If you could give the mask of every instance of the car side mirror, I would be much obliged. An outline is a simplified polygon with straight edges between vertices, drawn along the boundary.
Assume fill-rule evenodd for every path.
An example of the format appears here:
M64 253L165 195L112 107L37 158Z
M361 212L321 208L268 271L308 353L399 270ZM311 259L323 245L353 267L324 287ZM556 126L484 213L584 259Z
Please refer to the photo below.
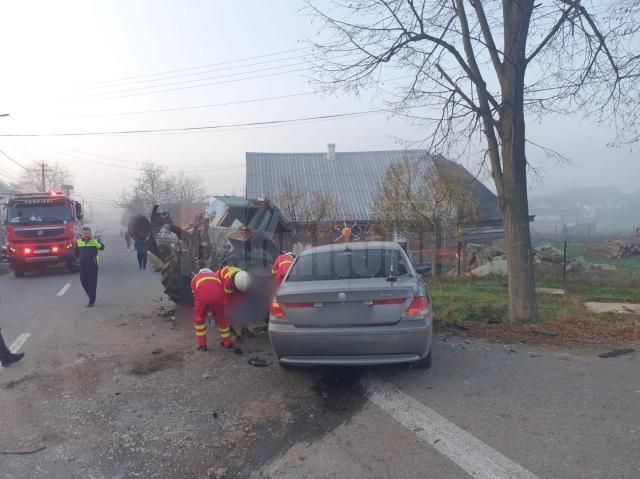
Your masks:
M78 219L82 219L83 218L82 207L81 203L77 202L75 204L76 216Z

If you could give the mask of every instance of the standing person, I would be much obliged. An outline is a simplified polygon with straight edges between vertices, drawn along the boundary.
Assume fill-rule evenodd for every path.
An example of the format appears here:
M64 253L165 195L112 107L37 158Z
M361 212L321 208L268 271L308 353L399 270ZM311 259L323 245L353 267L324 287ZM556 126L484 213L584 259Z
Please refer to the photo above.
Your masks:
M143 269L146 270L148 251L146 246L144 242L136 239L135 242L134 247L136 251L137 255L138 265L139 263L139 269Z
M6 367L21 360L24 356L24 353L18 353L16 354L12 353L6 345L2 336L0 332L0 363L2 367Z
M283 253L278 256L274 262L272 269L272 273L275 277L276 281L276 287L280 286L293 262L295 257L292 252Z
M194 324L198 350L207 352L207 326L206 321L208 313L211 312L216 323L221 341L221 345L226 348L233 348L233 343L229 323L226 317L226 311L232 295L237 291L246 292L250 284L249 274L237 268L231 269L227 267L215 272L207 268L202 269L192 278L191 287L195 301L195 311Z
M92 233L90 228L86 226L82 228L81 237L77 241L75 250L75 254L80 267L80 280L83 288L88 296L89 300L87 307L92 307L95 305L97 285L99 260L98 253L106 248L99 238L92 238Z

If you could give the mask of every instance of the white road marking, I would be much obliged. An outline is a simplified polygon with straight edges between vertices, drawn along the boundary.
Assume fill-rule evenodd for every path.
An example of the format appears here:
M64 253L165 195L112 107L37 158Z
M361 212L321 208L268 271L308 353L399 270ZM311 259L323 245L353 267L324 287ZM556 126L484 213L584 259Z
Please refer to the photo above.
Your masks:
M69 288L71 285L71 283L69 282L64 285L57 294L57 296L63 296Z
M11 345L9 348L12 353L17 353L31 335L30 333L21 333Z
M419 437L468 473L472 477L482 479L538 479L535 475L438 414L425 405L405 394L393 386L379 379L369 379L366 383L369 394L369 400L396 419L399 423L415 433Z

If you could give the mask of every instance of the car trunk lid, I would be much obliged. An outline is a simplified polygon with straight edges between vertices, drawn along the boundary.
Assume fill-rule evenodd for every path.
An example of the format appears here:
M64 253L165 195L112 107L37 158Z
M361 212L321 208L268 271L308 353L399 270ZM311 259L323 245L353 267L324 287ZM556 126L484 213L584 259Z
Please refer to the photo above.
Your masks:
M313 281L289 284L284 283L277 296L277 300L289 321L298 327L346 327L396 324L401 319L414 293L415 283L413 279L398 278L392 281L380 278L370 279Z

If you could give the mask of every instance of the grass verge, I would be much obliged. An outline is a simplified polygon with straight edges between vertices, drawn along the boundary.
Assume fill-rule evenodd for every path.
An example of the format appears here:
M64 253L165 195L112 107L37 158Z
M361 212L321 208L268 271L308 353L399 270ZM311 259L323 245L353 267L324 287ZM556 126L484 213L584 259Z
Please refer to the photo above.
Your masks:
M586 301L623 302L640 303L640 275L626 275L615 273L604 273L570 277L566 285L566 294L561 296L538 294L539 320L536 324L509 324L507 320L508 302L506 277L498 276L474 279L460 279L442 278L429 282L429 289L432 296L436 325L462 329L485 336L512 341L559 343L568 342L602 343L640 340L640 317L627 314L598 314L588 311L582 304ZM554 278L538 278L537 286L562 288L562 280Z

